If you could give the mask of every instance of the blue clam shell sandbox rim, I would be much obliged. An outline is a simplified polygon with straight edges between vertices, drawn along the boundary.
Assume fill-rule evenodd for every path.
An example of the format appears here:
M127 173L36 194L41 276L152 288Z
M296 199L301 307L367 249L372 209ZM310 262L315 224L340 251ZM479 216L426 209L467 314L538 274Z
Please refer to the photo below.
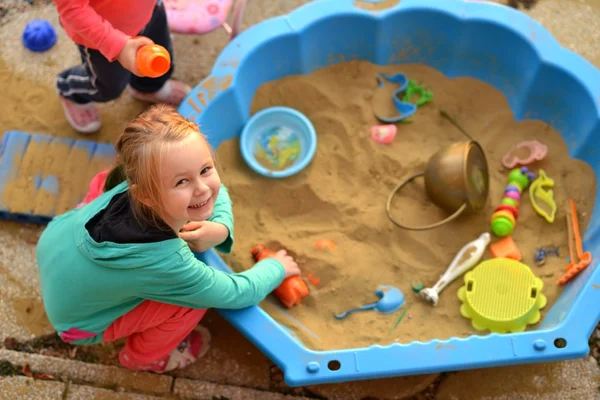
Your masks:
M213 147L240 134L250 115L250 107L256 90L264 83L295 74L307 74L328 65L354 59L366 60L379 65L423 63L440 71L449 77L468 76L488 83L504 93L517 120L538 119L548 123L561 134L568 146L570 156L585 161L600 177L600 155L597 144L600 140L600 72L590 62L561 46L553 36L534 19L512 8L489 2L453 0L387 0L388 8L378 9L358 0L320 0L306 4L289 14L266 20L244 31L226 46L215 62L210 75L196 86L179 108L179 112L199 124L207 135ZM595 256L590 266L565 286L558 300L545 314L539 326L521 333L474 335L464 338L455 338L328 351L315 351L305 347L293 334L258 306L240 310L219 310L221 314L284 371L285 381L292 386L307 385L539 362L545 362L584 357L589 352L588 339L600 317L600 271L597 267L600 250L600 196L596 193L593 214L583 237L583 246ZM213 251L201 255L210 265L228 272L232 269Z

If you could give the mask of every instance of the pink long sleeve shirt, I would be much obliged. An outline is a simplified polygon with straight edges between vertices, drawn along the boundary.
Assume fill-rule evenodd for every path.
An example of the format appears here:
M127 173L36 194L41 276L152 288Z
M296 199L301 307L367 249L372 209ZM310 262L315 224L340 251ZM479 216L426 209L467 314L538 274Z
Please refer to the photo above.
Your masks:
M115 61L129 38L138 34L147 24L150 20L157 0L54 0L62 24L67 34L77 44L100 51L110 62Z

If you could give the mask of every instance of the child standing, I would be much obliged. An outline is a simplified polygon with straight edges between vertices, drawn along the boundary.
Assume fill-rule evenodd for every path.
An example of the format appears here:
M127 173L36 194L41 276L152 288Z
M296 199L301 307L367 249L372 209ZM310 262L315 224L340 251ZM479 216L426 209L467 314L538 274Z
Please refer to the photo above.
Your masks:
M74 129L82 133L91 133L101 129L100 115L95 103L107 102L119 97L128 84L132 97L152 103L164 103L177 106L191 89L187 84L171 79L174 67L173 50L165 10L161 0L127 0L55 0L61 23L68 36L77 44L83 63L66 70L58 75L56 83L61 102L67 119ZM157 78L142 77L136 66L136 55L139 47L153 42L165 47L172 56L171 69L164 75Z
M127 368L162 372L187 366L208 351L211 336L206 329L197 325L209 307L236 309L257 304L287 277L300 274L300 270L292 258L281 250L274 258L263 260L243 273L229 274L216 270L196 259L191 249L201 252L213 247L222 252L229 252L233 244L233 218L228 190L221 184L208 143L195 124L189 122L171 108L163 105L151 107L130 123L116 143L121 167L127 179L85 205L54 218L43 232L36 248L43 299L48 318L64 341L78 345L112 341L126 336L126 344L119 356L121 364Z

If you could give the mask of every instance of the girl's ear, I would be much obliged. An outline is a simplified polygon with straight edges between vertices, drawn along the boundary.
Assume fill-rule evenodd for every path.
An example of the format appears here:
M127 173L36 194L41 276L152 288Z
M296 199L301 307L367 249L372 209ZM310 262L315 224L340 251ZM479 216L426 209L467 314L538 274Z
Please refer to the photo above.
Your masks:
M130 185L130 190L134 197L143 204L147 207L152 208L152 204L150 200L146 197L141 195L140 192L139 188L137 184L134 184Z

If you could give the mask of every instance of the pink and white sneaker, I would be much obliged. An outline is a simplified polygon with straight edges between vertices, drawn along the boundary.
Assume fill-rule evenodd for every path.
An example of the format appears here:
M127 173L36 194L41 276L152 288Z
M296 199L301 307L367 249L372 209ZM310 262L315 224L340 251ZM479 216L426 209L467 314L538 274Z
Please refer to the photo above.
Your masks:
M96 132L100 129L101 125L100 114L95 104L94 103L80 104L74 102L59 95L60 102L63 108L66 118L72 127L79 132L84 134L88 134Z
M177 369L181 369L185 368L206 354L210 348L211 340L211 334L205 327L198 325L179 345L162 359L154 361L147 365L141 365L134 362L130 359L124 349L119 353L119 359L122 366L130 369L148 371L159 373L163 373Z
M130 86L128 86L128 90L133 97L139 100L151 103L162 103L174 106L178 106L192 89L186 84L177 80L169 79L159 91L151 93L145 93L137 91Z

